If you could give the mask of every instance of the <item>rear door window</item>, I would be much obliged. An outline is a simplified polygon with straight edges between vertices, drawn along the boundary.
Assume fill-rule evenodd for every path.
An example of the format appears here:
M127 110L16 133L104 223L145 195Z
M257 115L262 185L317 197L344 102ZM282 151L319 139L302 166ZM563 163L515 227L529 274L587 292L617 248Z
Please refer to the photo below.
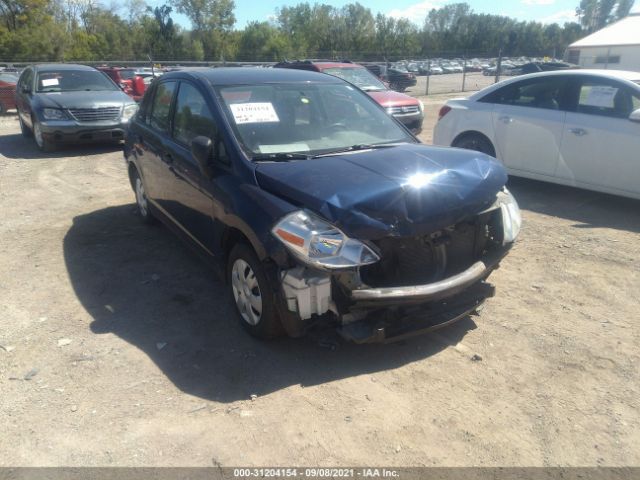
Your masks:
M174 81L167 81L158 85L152 104L151 111L148 117L148 123L152 128L161 132L168 132L170 124L170 115L173 96L176 88L177 83Z
M576 112L591 115L595 115L619 118L627 118L635 109L640 108L640 96L624 85L616 82L605 79L588 79L581 82L577 103Z

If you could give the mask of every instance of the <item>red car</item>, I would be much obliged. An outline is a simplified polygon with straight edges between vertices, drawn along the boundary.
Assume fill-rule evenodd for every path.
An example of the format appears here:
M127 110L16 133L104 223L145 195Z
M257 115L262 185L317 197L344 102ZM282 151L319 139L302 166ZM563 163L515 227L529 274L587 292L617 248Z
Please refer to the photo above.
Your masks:
M140 101L143 96L146 89L146 85L143 78L137 75L134 69L115 67L97 67L97 69L101 71L111 78L114 82L120 86L126 94L133 98L136 102Z
M16 85L18 77L12 73L6 73L2 72L0 75L0 114L4 114L8 110L16 108L15 100L16 90Z
M333 75L348 81L367 93L389 113L415 133L421 132L424 116L424 107L422 102L408 95L391 90L367 69L363 65L345 62L299 61L293 62L283 62L276 64L274 68L288 68L315 71Z

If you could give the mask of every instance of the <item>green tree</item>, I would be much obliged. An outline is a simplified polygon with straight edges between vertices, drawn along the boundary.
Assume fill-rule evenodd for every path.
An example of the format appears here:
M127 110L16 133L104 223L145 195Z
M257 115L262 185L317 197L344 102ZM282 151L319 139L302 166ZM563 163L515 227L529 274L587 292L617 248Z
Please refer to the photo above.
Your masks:
M233 0L173 0L173 4L179 13L183 13L190 19L193 30L202 43L207 57L213 59L224 59L228 49L227 40L236 20L234 13L235 4Z

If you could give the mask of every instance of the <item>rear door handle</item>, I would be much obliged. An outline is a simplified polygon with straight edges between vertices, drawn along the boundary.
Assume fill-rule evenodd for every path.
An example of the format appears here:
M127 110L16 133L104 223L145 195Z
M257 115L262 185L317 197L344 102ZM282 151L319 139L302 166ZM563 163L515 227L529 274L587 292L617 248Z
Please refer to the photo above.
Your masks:
M573 128L569 129L570 132L577 136L585 136L588 132L585 130L581 128Z
M507 116L502 116L498 119L503 123L507 124L512 123L513 119L511 117Z

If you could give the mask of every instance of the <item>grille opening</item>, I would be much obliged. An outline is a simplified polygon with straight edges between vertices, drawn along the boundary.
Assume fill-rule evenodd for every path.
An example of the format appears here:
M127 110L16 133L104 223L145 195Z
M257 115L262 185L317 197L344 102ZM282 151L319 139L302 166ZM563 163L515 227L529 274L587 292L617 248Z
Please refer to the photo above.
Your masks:
M103 107L97 108L75 109L69 109L70 114L77 120L81 122L93 122L117 120L120 115L120 107Z
M386 287L419 285L435 282L464 271L485 254L501 245L501 218L499 209L492 212L486 213L429 235L399 238L390 237L374 241L381 253L381 260L375 264L360 268L361 279L367 286L382 288Z

